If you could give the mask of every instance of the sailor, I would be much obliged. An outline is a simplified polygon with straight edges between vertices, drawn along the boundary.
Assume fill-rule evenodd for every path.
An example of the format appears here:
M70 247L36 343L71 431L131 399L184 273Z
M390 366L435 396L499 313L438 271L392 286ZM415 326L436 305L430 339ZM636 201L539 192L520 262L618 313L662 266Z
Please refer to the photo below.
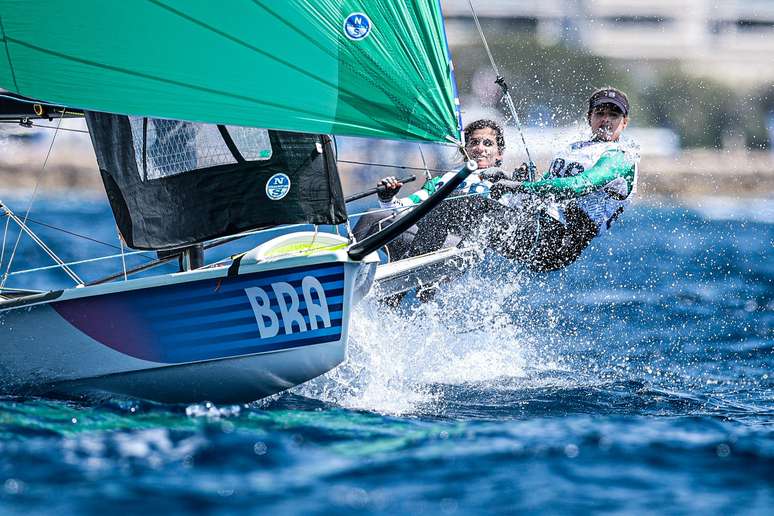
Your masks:
M474 194L464 198L464 202L447 201L434 210L433 220L446 218L447 222L415 225L386 246L390 261L454 245L461 241L462 233L469 234L469 229L478 223L481 199L488 197L493 184L501 178L520 179L500 168L505 145L503 130L499 124L493 120L481 119L471 123L464 128L465 144L464 156L476 161L478 168L457 189L455 193ZM360 240L390 224L404 210L422 202L454 176L456 172L449 173L429 179L418 191L407 197L399 199L396 195L403 185L393 176L382 178L377 186L382 187L378 194L381 210L363 215L353 230L356 239ZM462 209L452 221L442 215L453 205ZM421 234L420 242L414 242L418 230ZM427 241L429 236L431 240L441 240L436 243Z
M586 119L592 132L589 139L573 143L555 155L547 171L540 180L533 182L503 179L494 186L491 193L493 198L510 195L511 207L521 212L521 216L513 217L513 224L496 224L492 226L490 245L505 256L520 260L536 271L549 271L562 268L575 261L594 238L603 234L621 214L636 190L639 154L637 145L633 141L623 142L620 136L629 124L630 104L625 93L613 87L597 89L589 98Z

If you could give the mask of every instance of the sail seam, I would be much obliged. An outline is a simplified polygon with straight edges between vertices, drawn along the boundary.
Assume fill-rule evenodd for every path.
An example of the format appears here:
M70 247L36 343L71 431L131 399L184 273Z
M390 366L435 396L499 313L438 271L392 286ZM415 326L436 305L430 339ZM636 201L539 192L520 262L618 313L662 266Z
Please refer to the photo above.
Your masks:
M4 27L2 20L2 16L0 16L0 31L2 32L2 36L6 54L14 85L16 89L16 93L20 93L20 90L17 81L8 46L8 39L5 32Z
M266 56L303 75L311 78L327 86L336 91L340 91L360 100L369 100L353 90L342 88L340 84L336 84L303 68L297 66L274 55L264 51L240 39L228 34L189 15L165 4L159 0L150 0L150 2L161 8L166 10L175 15L210 31L237 44L257 53ZM409 115L411 111L396 98L392 98L377 82L373 84L384 92L390 99L394 103L396 108L401 108ZM338 100L351 107L356 108L357 106L347 99L343 98L339 95ZM276 14L261 4L256 4L277 19L278 18ZM375 109L385 110L376 106L371 106ZM330 52L325 51L329 56L334 57ZM372 121L378 119L371 117Z
M143 116L143 136L142 149L143 177L143 181L148 181L147 168L147 140L148 118Z

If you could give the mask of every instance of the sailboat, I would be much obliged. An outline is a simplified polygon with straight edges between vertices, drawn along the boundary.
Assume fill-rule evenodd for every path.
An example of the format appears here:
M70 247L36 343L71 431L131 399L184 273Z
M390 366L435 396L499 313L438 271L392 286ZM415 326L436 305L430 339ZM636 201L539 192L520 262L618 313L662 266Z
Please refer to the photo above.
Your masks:
M206 243L281 224L343 225L348 218L329 134L461 145L459 107L439 2L434 0L315 0L212 2L173 0L119 2L38 0L33 2L0 0L0 22L4 51L0 61L0 87L14 94L4 100L28 105L33 112L6 111L5 119L59 118L81 112L86 119L105 189L122 239L130 248L159 252L159 262L179 258L181 272L134 278L125 270L101 281L84 282L73 272L73 288L42 291L0 288L0 393L125 395L163 402L244 402L268 396L325 373L345 359L351 307L368 292L376 273L375 250L418 221L467 177L473 167L465 167L431 198L392 226L357 243L349 236L319 231L295 231L238 254L226 263L204 264L201 248ZM0 203L0 208L24 228L22 220Z

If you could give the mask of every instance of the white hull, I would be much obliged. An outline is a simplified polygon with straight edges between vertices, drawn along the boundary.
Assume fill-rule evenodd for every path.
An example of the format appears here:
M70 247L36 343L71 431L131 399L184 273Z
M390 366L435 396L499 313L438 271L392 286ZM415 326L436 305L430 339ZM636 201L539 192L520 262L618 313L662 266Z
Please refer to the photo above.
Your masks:
M379 298L385 298L414 289L422 289L459 274L470 260L475 259L472 252L457 248L445 248L434 252L379 265L375 273L373 294Z
M300 257L275 259L264 263L242 263L237 272L221 267L68 290L50 294L45 301L0 304L0 393L24 394L105 392L164 402L186 403L206 400L217 402L246 402L270 395L325 373L345 359L351 305L369 289L375 266L372 259L357 263L348 258L345 249Z

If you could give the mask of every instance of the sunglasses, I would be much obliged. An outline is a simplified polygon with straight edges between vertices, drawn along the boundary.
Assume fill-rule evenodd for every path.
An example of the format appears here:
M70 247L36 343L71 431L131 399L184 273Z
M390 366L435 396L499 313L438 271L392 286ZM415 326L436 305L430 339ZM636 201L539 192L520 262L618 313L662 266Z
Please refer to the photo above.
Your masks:
M480 138L471 138L467 143L466 147L474 147L481 144L486 147L491 147L497 143L491 139L487 138L482 139Z
M596 115L600 116L608 112L612 115L624 116L623 112L617 106L611 105L604 105L595 107L592 111L592 114L596 114Z

